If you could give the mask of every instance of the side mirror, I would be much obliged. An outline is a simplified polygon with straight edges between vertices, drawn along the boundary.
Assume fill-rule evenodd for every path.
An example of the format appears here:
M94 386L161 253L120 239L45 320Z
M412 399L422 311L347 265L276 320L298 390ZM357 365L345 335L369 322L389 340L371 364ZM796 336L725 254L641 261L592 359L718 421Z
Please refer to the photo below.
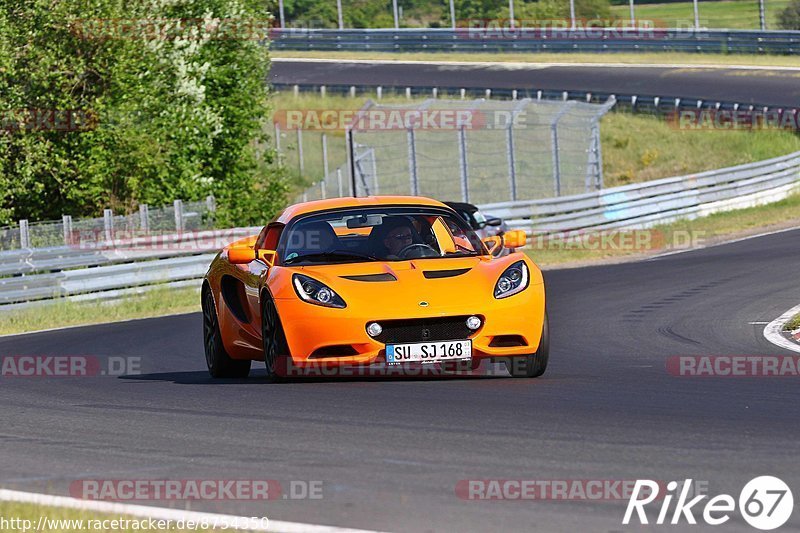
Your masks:
M256 251L251 247L232 247L227 250L228 262L232 264L248 264L256 259Z
M502 237L503 241L503 246L510 249L519 248L525 245L527 241L527 237L526 233L522 230L511 230L504 233Z
M502 219L494 217L487 217L485 223L486 226L492 226L497 227L502 225Z

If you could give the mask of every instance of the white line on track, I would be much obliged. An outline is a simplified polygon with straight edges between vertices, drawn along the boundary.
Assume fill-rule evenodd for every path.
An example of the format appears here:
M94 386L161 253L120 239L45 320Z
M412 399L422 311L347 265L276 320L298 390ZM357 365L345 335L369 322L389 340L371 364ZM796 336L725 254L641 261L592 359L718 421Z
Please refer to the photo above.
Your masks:
M234 515L216 514L140 505L134 505L112 502L85 500L67 497L0 489L0 501L24 503L54 507L66 508L110 514L116 514L158 520L185 521L204 522L221 524L230 524L229 529L245 529L249 531L262 531L274 533L377 533L372 531L283 521L272 520L265 526L241 528L234 528L238 524L248 524L249 517L242 517Z
M376 59L356 59L285 57L270 58L272 62L278 62L333 63L338 64L346 63L388 65L430 65L491 67L497 69L542 69L550 67L576 67L585 68L589 67L606 68L642 68L665 69L687 69L728 70L800 72L800 67L749 65L688 64L612 63L579 63L557 62L506 62L460 61L408 60Z
M796 352L800 352L800 344L795 343L785 338L782 333L784 325L794 316L800 312L800 304L790 309L767 325L764 330L764 337L770 342L780 347Z

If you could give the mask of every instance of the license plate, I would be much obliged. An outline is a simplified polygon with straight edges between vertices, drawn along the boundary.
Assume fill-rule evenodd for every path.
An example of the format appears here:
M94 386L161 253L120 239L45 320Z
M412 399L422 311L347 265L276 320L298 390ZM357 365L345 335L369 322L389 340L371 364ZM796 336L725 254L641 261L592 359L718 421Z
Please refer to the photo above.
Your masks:
M471 340L460 340L458 341L449 341L388 345L386 347L386 359L387 363L405 363L409 362L428 363L459 360L467 360L472 358Z

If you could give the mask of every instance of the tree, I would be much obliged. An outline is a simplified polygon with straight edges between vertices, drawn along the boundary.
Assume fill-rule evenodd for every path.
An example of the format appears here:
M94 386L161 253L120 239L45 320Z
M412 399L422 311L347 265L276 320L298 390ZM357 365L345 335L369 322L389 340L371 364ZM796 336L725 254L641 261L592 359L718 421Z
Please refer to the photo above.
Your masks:
M269 57L262 40L270 23L259 0L85 0L79 3L54 0L0 0L0 146L0 225L19 218L52 219L63 213L92 216L106 206L123 211L133 210L137 204L164 205L177 198L194 201L215 194L222 223L261 223L283 205L285 186L273 153L265 147L264 123L269 114L267 80Z
M788 5L779 15L778 22L780 28L787 30L800 30L800 0L793 0Z

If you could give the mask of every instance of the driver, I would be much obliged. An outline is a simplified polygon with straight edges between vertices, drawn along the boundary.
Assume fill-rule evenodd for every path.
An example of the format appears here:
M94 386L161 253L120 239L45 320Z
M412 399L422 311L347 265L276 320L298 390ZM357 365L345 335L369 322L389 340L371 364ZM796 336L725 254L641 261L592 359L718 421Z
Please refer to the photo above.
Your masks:
M418 241L415 237L415 232L410 222L406 217L398 216L386 216L380 225L374 227L370 237L371 246L376 256L391 259L395 259L399 258L399 253L405 248Z

